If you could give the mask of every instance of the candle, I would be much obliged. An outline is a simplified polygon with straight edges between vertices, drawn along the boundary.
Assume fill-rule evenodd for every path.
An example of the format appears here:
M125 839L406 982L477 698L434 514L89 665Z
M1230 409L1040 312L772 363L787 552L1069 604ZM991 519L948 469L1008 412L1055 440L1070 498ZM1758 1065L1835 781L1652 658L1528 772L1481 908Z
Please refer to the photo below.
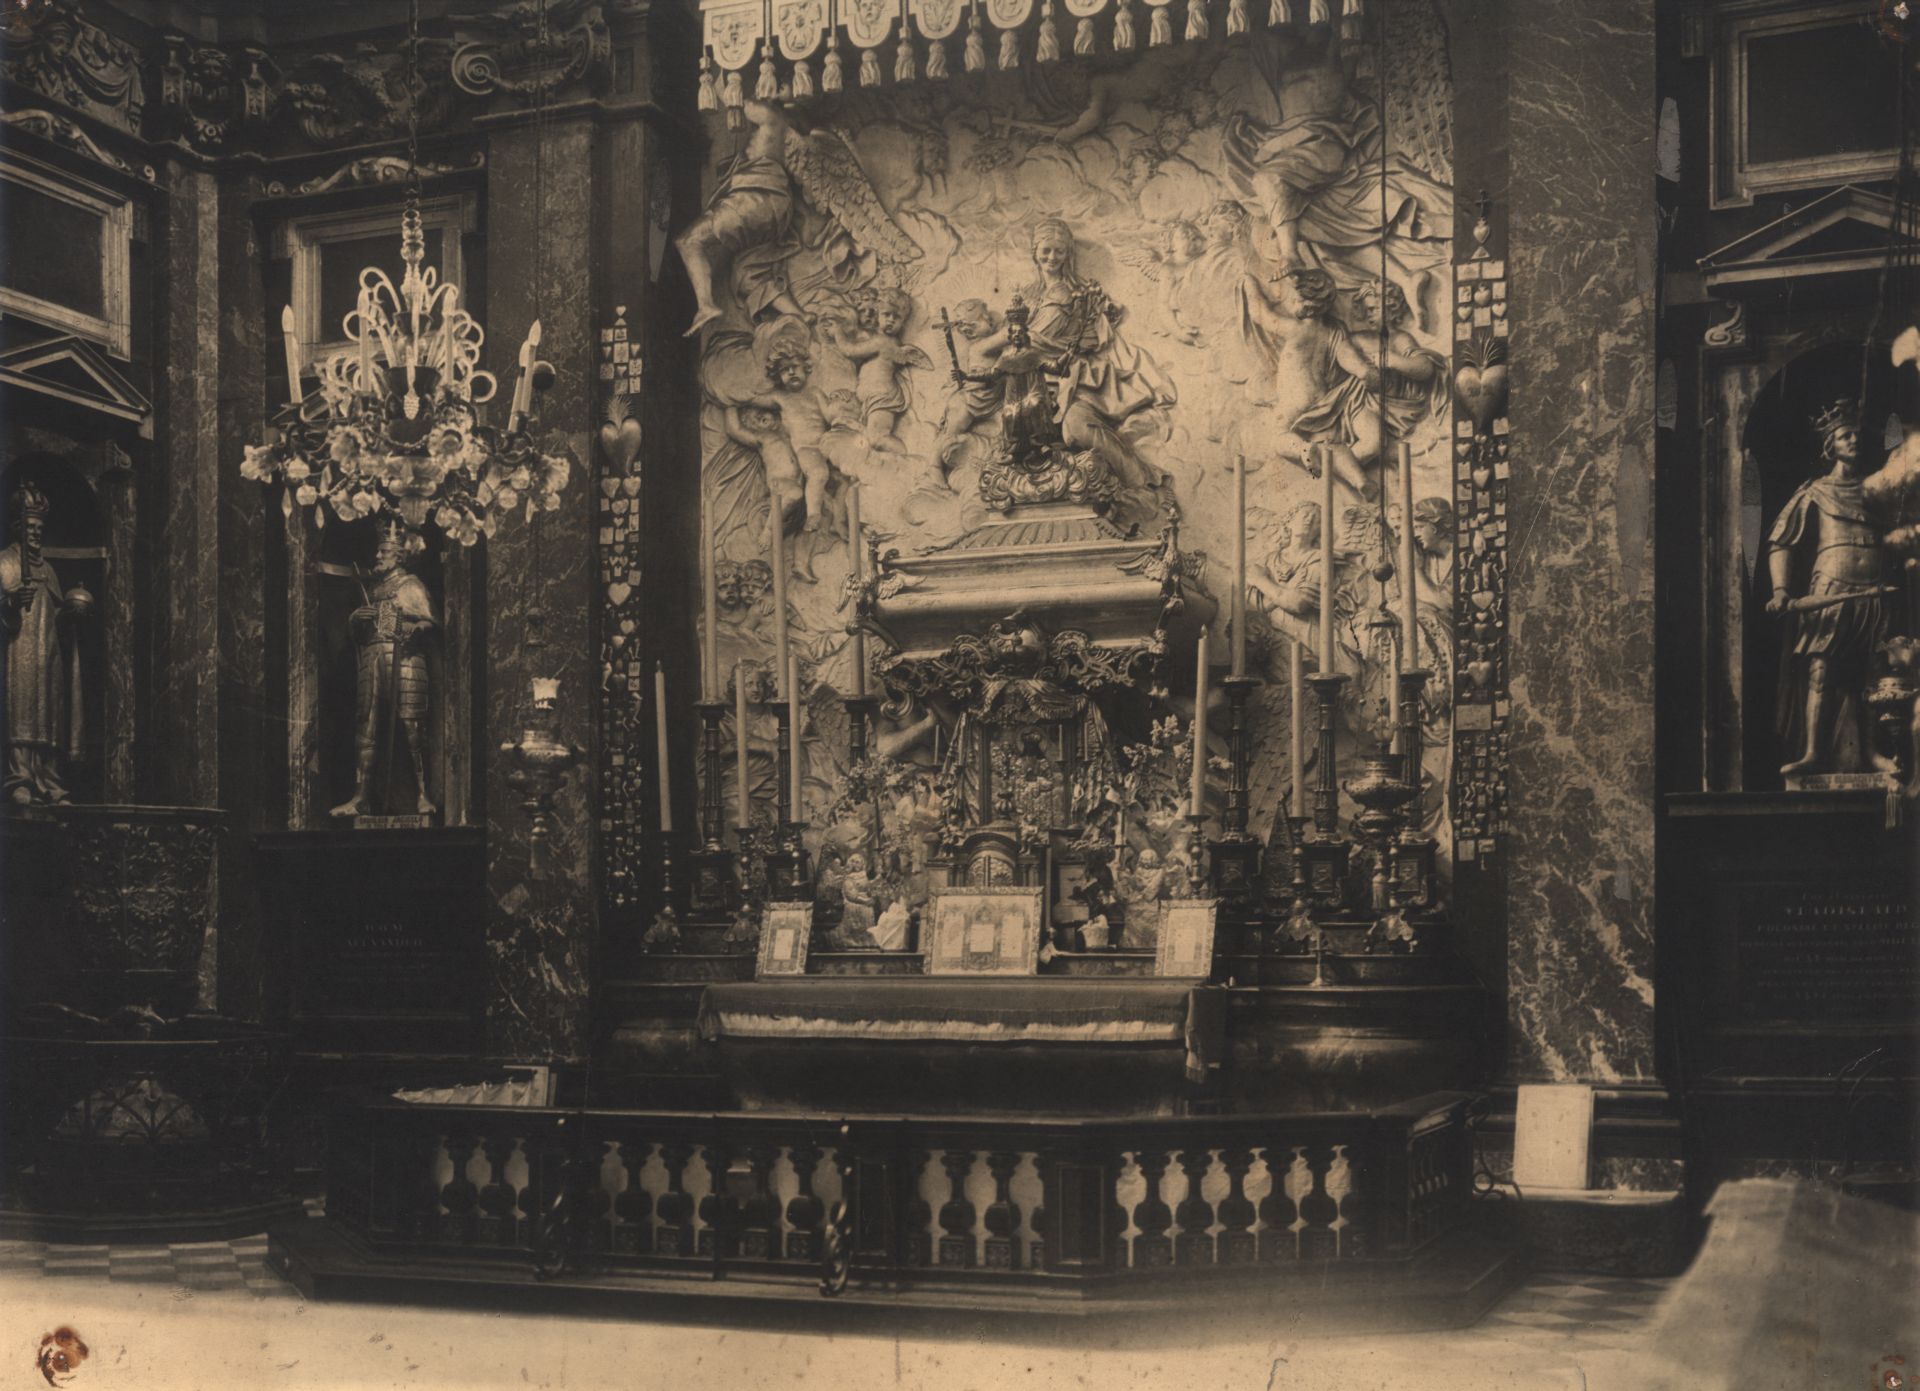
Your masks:
M1416 568L1413 505L1413 470L1411 446L1403 441L1399 447L1400 475L1400 500L1402 519L1400 546L1402 617L1402 649L1408 669L1418 668L1420 661L1418 642Z
M802 808L803 804L801 774L802 718L797 659L790 656L786 677L787 696L790 730L790 764L791 816L796 823L803 820Z
M1301 642L1294 640L1289 643L1289 685L1290 707L1289 748L1292 781L1291 802L1292 815L1299 818L1306 817L1306 788L1304 778L1305 750L1305 713L1304 709L1303 650Z
M852 551L852 573L856 584L863 583L865 551L860 514L860 487L857 481L850 483L848 496L849 538ZM867 668L865 635L862 629L855 627L852 638L852 657L854 668L854 693L857 698L865 698L867 691Z
M304 398L300 379L302 365L299 340L295 330L294 314L291 305L283 306L281 320L286 361L285 368L290 403L297 404Z
M1332 462L1329 450L1316 444L1314 451L1321 471L1320 561L1319 675L1326 676L1334 673L1334 486Z
M666 686L663 665L656 663L654 686L658 761L657 765L659 816L659 828L662 833L672 832L671 792L666 704Z
M1203 816L1206 766L1206 733L1209 678L1208 655L1208 630L1203 624L1197 643L1197 661L1195 707L1192 723L1193 749L1190 800L1190 813L1196 817Z
M703 598L703 659L701 677L702 698L706 701L715 700L718 687L717 581L714 537L706 510L703 505L701 520L701 551Z
M745 828L752 824L749 790L748 703L745 663L737 660L735 670L735 739L737 824Z
M1232 673L1235 678L1244 677L1246 669L1246 540L1247 518L1246 495L1246 471L1244 455L1236 455L1234 463L1235 496L1236 502L1233 559L1233 588L1230 606Z
M776 666L777 698L784 700L788 695L789 651L789 637L787 627L787 567L783 526L780 504L777 497L772 500L772 552L773 598L776 645Z

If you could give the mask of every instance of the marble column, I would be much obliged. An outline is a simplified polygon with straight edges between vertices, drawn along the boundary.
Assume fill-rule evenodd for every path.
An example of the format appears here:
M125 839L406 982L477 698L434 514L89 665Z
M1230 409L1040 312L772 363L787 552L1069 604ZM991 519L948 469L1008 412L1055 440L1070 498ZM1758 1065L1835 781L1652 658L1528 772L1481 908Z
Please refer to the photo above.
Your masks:
M107 577L101 610L106 668L104 678L104 798L108 803L130 804L137 799L135 734L138 719L137 640L139 575L136 563L138 548L138 474L131 456L116 444L102 444L104 458L97 486L106 529Z
M1652 395L1654 364L1654 0L1593 0L1579 5L1512 5L1509 20L1513 468L1509 494L1511 723L1507 1068L1516 1080L1634 1081L1653 1078L1653 776Z
M218 189L213 175L185 163L169 161L161 174L168 195L157 214L165 220L158 301L157 486L145 492L150 505L142 518L151 558L154 702L150 769L143 779L143 801L206 806L217 805L219 637L218 627L220 448L219 420L220 336Z
M485 663L485 801L492 914L487 948L494 968L487 1010L489 1052L528 1059L583 1057L586 1048L589 954L594 922L591 887L592 823L586 770L572 773L558 797L551 832L552 878L535 884L527 879L528 821L497 748L519 736L533 676L560 678L564 737L591 745L590 717L598 675L591 661L593 497L587 471L595 401L596 308L590 255L596 195L593 121L577 116L495 130L489 138L487 204L489 283L486 307L488 365L510 391L519 346L535 316L544 325L540 355L556 368L554 388L535 399L537 430L553 449L571 449L575 465L559 510L505 521L486 547L485 625L475 656ZM536 162L542 187L535 198Z

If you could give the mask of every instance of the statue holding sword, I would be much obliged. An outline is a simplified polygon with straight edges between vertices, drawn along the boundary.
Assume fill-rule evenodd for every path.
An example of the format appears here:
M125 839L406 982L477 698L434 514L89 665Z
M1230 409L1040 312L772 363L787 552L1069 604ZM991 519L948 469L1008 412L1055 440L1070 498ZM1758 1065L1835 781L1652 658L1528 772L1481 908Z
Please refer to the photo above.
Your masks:
M1843 705L1850 708L1858 734L1849 763L1865 762L1878 772L1894 772L1896 764L1872 747L1864 692L1877 648L1891 631L1897 589L1891 582L1890 555L1862 484L1857 405L1849 399L1831 403L1811 422L1829 471L1801 485L1776 519L1766 541L1765 568L1772 589L1765 611L1787 618L1776 724L1787 756L1782 775L1860 771L1861 767L1837 768L1844 751L1836 730Z

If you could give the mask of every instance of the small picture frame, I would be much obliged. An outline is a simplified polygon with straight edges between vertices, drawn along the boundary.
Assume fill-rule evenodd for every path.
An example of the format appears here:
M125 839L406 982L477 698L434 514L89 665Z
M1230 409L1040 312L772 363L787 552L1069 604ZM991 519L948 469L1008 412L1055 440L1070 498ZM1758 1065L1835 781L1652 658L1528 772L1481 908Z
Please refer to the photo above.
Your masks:
M756 972L757 977L805 975L812 926L813 904L809 902L769 902L763 912Z
M930 925L923 935L927 947L927 975L1037 975L1043 895L1041 888L1008 886L980 887L933 888L925 921Z
M1217 899L1171 899L1162 902L1155 970L1157 976L1181 978L1203 978L1211 974L1217 911Z

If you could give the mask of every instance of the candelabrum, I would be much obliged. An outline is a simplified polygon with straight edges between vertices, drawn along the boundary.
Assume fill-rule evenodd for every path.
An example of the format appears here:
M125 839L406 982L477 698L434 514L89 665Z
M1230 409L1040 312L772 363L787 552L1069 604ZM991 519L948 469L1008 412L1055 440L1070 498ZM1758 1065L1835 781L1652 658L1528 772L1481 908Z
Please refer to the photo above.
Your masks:
M725 843L725 836L721 769L722 721L731 708L726 701L706 700L697 705L703 727L704 776L702 795L699 850L693 855L690 883L690 908L696 916L719 917L731 914L738 905L740 891L734 856Z
M865 765L870 755L869 737L880 702L872 696L856 696L845 699L844 706L849 720L849 765L858 769ZM878 855L882 843L882 837L880 785L876 776L871 803L870 847L873 855Z
M1316 756L1317 777L1312 795L1312 819L1297 840L1303 900L1312 908L1335 911L1343 906L1350 847L1338 828L1338 789L1335 779L1335 719L1340 693L1348 677L1336 671L1307 678L1315 696L1317 725Z
M1354 821L1355 829L1368 843L1374 856L1369 907L1375 920L1366 937L1369 946L1377 940L1413 942L1414 932L1394 900L1392 866L1398 833L1405 822L1405 808L1417 791L1403 774L1403 755L1389 751L1384 745L1364 757L1362 775L1346 784L1346 791L1362 809Z
M532 682L532 699L520 738L502 743L499 751L513 762L507 777L508 785L524 794L522 804L530 817L527 879L537 882L551 877L549 835L555 797L568 772L583 758L583 751L560 736L559 680L535 678Z
M1251 742L1247 708L1252 691L1262 683L1256 676L1229 676L1223 680L1229 703L1229 773L1224 822L1220 838L1209 843L1209 878L1214 896L1233 908L1243 910L1252 903L1259 876L1261 845L1248 831Z

